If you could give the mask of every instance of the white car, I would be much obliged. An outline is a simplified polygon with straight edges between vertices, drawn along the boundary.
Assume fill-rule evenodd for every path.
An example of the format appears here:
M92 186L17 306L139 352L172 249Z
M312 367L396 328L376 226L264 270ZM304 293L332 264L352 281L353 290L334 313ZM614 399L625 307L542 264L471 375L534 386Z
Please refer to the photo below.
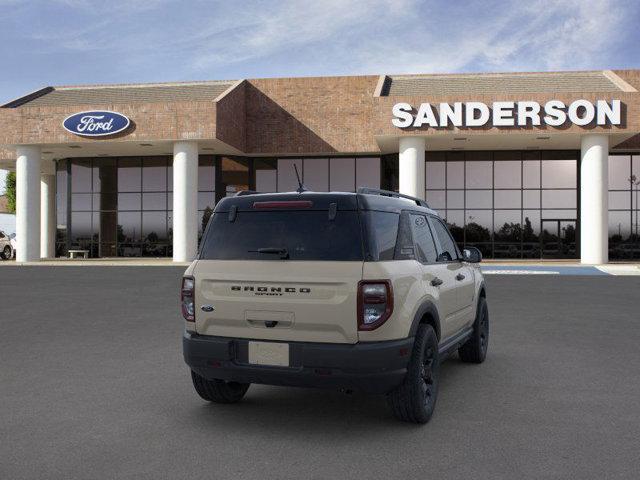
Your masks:
M7 260L12 259L15 253L15 234L8 234L4 231L0 231L0 256L3 260Z
M10 234L9 235L10 243L11 243L13 251L13 256L15 259L17 247L16 233L12 233Z

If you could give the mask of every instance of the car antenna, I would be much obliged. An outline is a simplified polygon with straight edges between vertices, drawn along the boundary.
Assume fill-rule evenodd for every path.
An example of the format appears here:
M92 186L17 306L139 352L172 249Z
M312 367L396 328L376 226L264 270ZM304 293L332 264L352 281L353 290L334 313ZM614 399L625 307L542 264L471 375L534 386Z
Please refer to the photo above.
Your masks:
M301 180L299 174L297 167L298 166L294 163L293 165L299 186L296 192L301 193L308 191L308 190Z

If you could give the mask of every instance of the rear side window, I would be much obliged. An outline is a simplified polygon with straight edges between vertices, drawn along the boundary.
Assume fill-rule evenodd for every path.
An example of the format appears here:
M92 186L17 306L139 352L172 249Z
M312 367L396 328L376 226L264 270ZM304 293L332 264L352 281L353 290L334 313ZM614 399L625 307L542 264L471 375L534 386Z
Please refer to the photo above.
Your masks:
M367 226L368 238L369 261L376 261L393 260L398 232L399 214L390 212L372 211L363 211L362 215Z
M411 229L416 251L417 259L423 263L435 263L437 257L436 248L429 225L425 216L418 214L410 214L409 216Z
M265 253L263 249L285 249L290 260L363 261L362 235L357 211L338 211L334 219L330 221L328 211L308 210L300 211L284 210L282 211L239 211L233 221L229 221L229 214L225 212L214 213L202 244L200 258L214 260L281 260L281 254ZM261 248L263 253L258 253Z
M435 236L439 244L439 252L438 261L452 261L458 259L458 255L456 246L448 230L441 220L430 216L429 221L431 225Z

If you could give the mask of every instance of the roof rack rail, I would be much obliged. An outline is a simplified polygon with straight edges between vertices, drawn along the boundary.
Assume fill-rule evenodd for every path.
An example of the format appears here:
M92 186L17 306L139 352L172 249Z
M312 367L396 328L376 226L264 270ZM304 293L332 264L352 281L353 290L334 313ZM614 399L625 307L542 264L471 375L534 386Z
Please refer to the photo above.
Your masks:
M264 192L260 192L251 190L243 190L236 192L237 193L233 196L242 196L258 194L262 193Z
M426 208L430 208L426 201L415 197L403 194L393 191L363 187L357 189L357 194L369 194L401 198L407 199L413 201L418 205Z

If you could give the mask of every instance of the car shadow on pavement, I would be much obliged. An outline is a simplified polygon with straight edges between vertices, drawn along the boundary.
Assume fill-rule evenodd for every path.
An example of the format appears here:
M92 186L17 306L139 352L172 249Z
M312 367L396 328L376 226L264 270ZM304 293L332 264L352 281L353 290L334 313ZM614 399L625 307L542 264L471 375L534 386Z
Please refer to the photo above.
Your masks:
M369 431L378 427L383 431L394 425L405 429L416 425L400 422L394 418L383 395L368 395L357 392L345 393L328 389L318 389L256 385L252 385L242 401L234 405L211 404L196 398L183 411L187 417L184 421L207 425L213 429L225 428L225 431L233 431L232 427L241 425L244 434L250 434L252 429L259 431L269 430L275 434L298 434L305 431L330 434L344 432L346 428L365 428ZM434 420L442 409L443 403L447 401L447 388L459 382L458 377L470 366L463 363L454 355L441 365L441 387Z

